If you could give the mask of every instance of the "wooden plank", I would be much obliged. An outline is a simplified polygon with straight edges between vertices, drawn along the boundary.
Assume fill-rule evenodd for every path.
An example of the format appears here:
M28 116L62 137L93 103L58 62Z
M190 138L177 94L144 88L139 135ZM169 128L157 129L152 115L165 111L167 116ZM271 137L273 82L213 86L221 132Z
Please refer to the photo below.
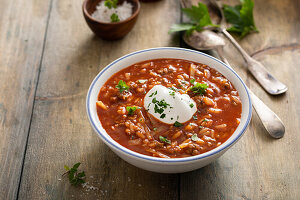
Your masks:
M2 0L0 8L0 101L0 188L0 199L16 199L21 172L24 154L30 123L34 98L43 48L44 40L49 8L49 1L21 0Z
M177 199L178 175L168 175L146 172L128 164L119 158L102 143L90 126L85 113L85 98L89 85L98 72L106 65L115 59L127 53L137 50L150 47L179 45L177 41L167 34L169 26L180 18L178 1L162 1L154 3L142 4L141 12L137 23L133 30L122 40L111 42L105 41L95 38L85 23L81 11L81 1L63 0L54 0L49 25L44 57L38 87L26 157L19 195L20 199ZM98 188L89 192L86 188L70 186L67 179L60 180L64 164L71 165L79 161L83 163L81 169L86 171L88 184Z
M298 145L300 141L299 129L300 115L300 98L299 91L300 87L298 83L300 70L299 68L300 40L299 36L300 26L300 16L298 11L300 7L300 2L291 0L287 1L260 1L256 0L254 14L257 26L260 31L258 34L251 34L239 42L252 55L260 61L280 80L289 86L289 90L285 95L274 97L267 94L258 84L250 74L246 72L244 61L240 57L238 53L230 43L225 49L226 55L233 66L252 90L271 108L276 112L286 125L286 135L281 140L275 140L269 137L254 111L251 124L247 131L240 141L219 159L215 162L199 170L181 175L181 193L180 197L183 199L299 199L300 193L300 177L299 173L300 159L300 153ZM237 1L229 1L230 4Z

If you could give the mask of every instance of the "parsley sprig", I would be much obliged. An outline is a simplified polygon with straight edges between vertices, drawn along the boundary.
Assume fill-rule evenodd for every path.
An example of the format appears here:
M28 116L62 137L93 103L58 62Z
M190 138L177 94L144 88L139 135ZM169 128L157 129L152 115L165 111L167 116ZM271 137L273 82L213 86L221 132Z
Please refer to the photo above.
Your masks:
M196 94L199 95L201 95L205 93L207 91L205 91L208 87L208 85L207 84L203 84L196 82L195 82L194 86L191 87L190 90L191 91Z
M241 4L234 6L224 5L223 8L224 14L227 22L228 22L233 25L231 27L227 29L228 31L236 33L242 37L243 37L252 31L258 32L258 30L255 25L253 16L253 12L254 2L251 0L240 0Z
M85 179L85 173L84 171L80 172L78 172L78 167L79 167L81 163L80 162L75 164L74 164L72 168L68 167L70 166L65 165L64 167L66 171L62 176L66 175L67 174L68 174L69 182L73 185L77 185L85 183L84 177Z
M184 125L177 121L173 124L175 127L180 127Z
M105 0L104 5L110 9L113 8L117 8L117 6L118 0Z
M211 21L208 10L207 6L204 4L199 2L198 5L199 6L193 6L190 8L183 8L182 11L188 18L189 16L190 21L189 23L175 24L172 25L170 30L169 33L177 32L182 31L186 31L186 35L190 35L194 30L199 31L203 30L204 27L218 27L218 25L213 24Z
M119 92L122 93L124 91L125 91L129 90L129 86L122 80L121 80L117 83L119 84L115 86L118 90L119 88Z
M133 115L134 113L137 109L137 107L135 106L129 107L131 106L126 106L126 109L128 113L128 115Z
M120 20L117 14L115 13L113 13L110 18L111 18L111 22L119 22Z

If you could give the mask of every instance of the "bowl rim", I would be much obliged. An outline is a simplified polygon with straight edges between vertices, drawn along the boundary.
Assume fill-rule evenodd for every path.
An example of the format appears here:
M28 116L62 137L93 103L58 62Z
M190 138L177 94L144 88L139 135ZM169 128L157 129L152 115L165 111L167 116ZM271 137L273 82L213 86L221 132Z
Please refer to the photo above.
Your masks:
M140 6L141 8L139 0L132 0L136 3L137 7L136 11L128 18L125 20L117 22L102 22L93 18L88 12L86 8L86 5L89 0L85 0L82 5L83 12L85 16L87 16L90 20L100 24L107 25L116 25L125 23L132 20L133 19L138 15L140 11ZM102 1L104 0L100 0L100 2Z
M230 67L229 67L224 63L216 58L205 53L189 49L176 47L158 47L156 48L152 48L136 51L125 55L115 60L102 69L97 75L92 82L89 88L86 99L86 109L89 120L93 128L97 133L97 134L103 141L105 143L110 147L110 145L120 151L132 157L142 159L148 161L164 163L178 163L194 161L199 160L213 156L218 154L232 146L232 145L239 140L246 130L250 122L252 115L252 105L250 96L247 87L243 81L237 73ZM117 63L122 60L134 55L150 51L156 51L158 50L171 50L186 51L202 55L214 60L221 64L234 74L238 79L244 88L245 89L248 102L249 106L249 112L245 124L239 133L235 137L231 142L223 146L223 144L218 147L222 147L216 151L214 151L216 148L202 154L181 158L162 158L145 155L131 150L119 144L110 137L105 137L97 127L91 116L92 110L91 112L90 103L91 92L95 84L104 72ZM115 142L119 145L113 143ZM101 122L100 125L102 127Z

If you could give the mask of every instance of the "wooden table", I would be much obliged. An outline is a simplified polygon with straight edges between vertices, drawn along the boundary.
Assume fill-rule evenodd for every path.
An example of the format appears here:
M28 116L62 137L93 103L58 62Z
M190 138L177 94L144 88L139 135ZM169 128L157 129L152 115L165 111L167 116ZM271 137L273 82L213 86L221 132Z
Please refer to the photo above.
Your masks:
M130 52L146 48L164 46L180 46L182 42L178 34L173 36L167 34L170 25L181 21L180 4L173 0L165 0L154 3L142 3L140 16L134 29L122 40L113 42L104 41L95 37L86 25L81 12L82 0L2 0L0 8L0 174L0 199L132 199L290 199L300 199L300 86L299 82L300 66L300 1L294 0L278 1L274 0L256 1L254 14L259 32L248 36L239 42L247 51L260 61L280 80L290 87L286 94L274 97L267 94L247 71L240 55L230 44L226 48L226 55L235 69L252 90L271 108L276 112L286 125L286 135L280 141L269 137L255 112L248 130L239 142L215 162L199 170L182 174L161 174L144 171L126 163L113 153L94 133L85 115L85 100L88 87L95 76L102 68L115 59ZM83 163L79 168L86 171L88 184L94 189L70 186L67 179L61 177L65 164L72 165L77 162Z

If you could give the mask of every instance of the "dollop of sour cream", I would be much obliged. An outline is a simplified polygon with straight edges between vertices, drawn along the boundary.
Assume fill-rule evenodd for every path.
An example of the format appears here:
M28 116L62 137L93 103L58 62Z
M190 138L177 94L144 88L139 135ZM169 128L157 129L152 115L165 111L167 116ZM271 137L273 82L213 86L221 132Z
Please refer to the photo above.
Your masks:
M197 110L196 102L188 96L190 95L185 94L181 94L165 87L161 85L156 85L145 95L144 102L144 108L153 116L160 121L167 124L173 124L176 122L183 123L191 119Z

